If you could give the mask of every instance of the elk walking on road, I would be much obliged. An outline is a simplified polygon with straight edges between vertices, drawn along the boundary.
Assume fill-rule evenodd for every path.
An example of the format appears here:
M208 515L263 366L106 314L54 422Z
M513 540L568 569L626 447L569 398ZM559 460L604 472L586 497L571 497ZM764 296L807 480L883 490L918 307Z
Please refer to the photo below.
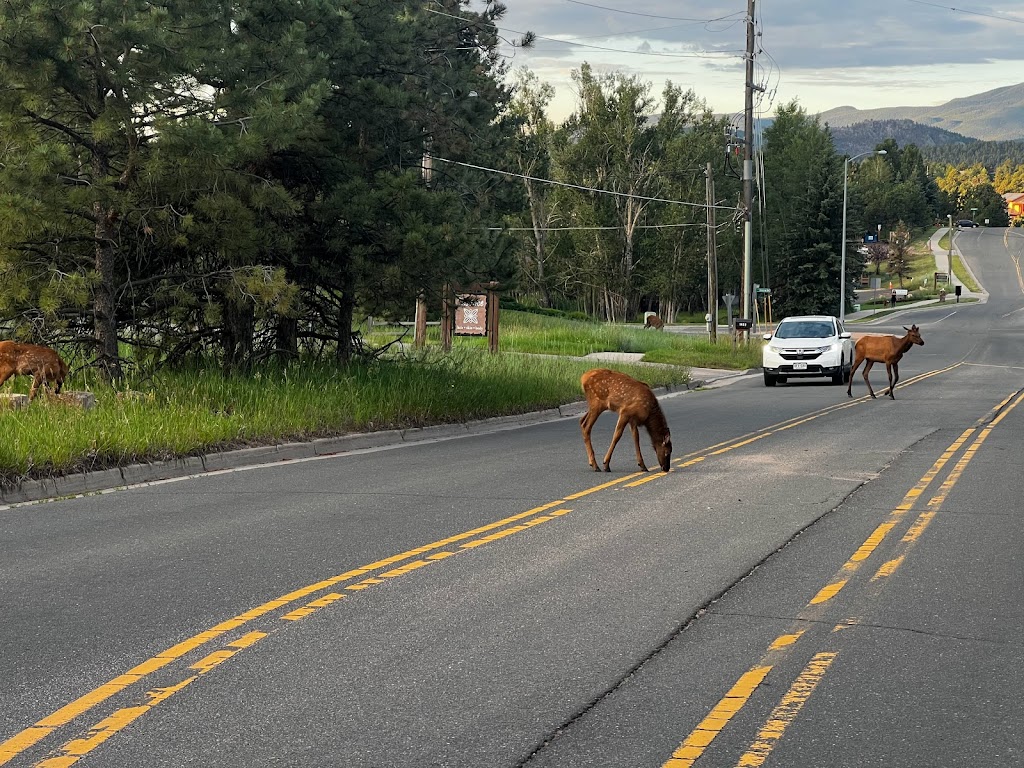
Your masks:
M876 397L869 380L868 375L875 362L885 363L889 382L888 396L894 400L894 389L899 380L898 363L913 344L924 346L918 326L913 325L909 328L903 326L907 333L902 338L891 335L867 335L858 339L855 346L855 360L850 373L847 395L852 397L852 383L855 372L862 362L866 361L863 377L872 398Z
M641 424L648 430L661 470L669 472L672 447L670 432L664 415L656 397L649 386L625 374L607 369L592 369L581 376L581 385L589 406L588 412L581 417L580 424L590 466L596 471L600 471L591 441L591 432L600 414L607 410L617 413L619 417L611 443L603 462L604 472L610 472L610 458L627 424L631 427L638 465L644 471L648 470L641 453L638 428Z

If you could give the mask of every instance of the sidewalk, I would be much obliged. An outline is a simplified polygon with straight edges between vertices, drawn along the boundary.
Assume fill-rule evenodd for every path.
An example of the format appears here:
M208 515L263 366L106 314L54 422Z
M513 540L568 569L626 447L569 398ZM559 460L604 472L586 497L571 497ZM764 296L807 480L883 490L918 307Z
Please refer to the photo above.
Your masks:
M741 377L756 372L751 370L735 370L692 367L690 369L691 377L690 388L708 388L729 384ZM589 354L579 359L598 361L621 362L645 365L664 365L659 363L642 363L643 353L603 352Z
M953 253L960 257L960 262L969 273L976 284L980 284L955 244L956 228L938 227L929 240L929 245L934 257L937 272L949 272L949 289L945 305L955 305L954 287L961 285L961 300L969 298L981 303L987 302L989 294L983 288L977 292L969 291L950 269L949 251L939 248L939 242L948 231L953 235ZM846 321L855 321L869 319L873 317L884 318L903 310L941 303L937 298L928 300L899 303L895 308L889 308L866 310L846 314Z

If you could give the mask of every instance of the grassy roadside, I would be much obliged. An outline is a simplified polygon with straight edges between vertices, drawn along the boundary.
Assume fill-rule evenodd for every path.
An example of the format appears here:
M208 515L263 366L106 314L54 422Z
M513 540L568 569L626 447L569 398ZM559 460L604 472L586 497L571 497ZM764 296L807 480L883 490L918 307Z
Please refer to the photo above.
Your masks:
M456 422L547 408L581 399L579 376L597 365L622 370L657 387L689 381L689 366L744 368L759 364L759 346L734 351L728 342L711 349L707 342L674 334L503 312L502 354L492 355L479 348L483 340L457 338L453 354L443 355L435 346L420 354L342 368L326 363L305 363L282 367L265 366L249 376L224 377L214 370L162 371L144 381L126 383L139 395L130 397L76 374L66 385L69 390L92 390L98 407L87 411L39 399L24 410L0 410L0 485L24 479L257 445L358 432ZM675 366L645 366L582 361L561 355L577 356L598 351L633 351L661 357ZM29 379L19 376L3 390L26 393Z
M922 300L938 298L938 288L933 280L936 267L935 257L930 247L930 232L925 232L912 240L909 246L908 264L909 268L909 276L902 281L886 272L875 273L870 267L866 273L869 277L881 277L884 293L876 300L859 301L862 310L889 308L889 296L888 287L891 283L894 288L905 288L911 291L915 300ZM961 278L965 270L961 264L958 270L954 264L956 275ZM946 240L948 236L943 236L940 244ZM949 286L942 286L949 290Z

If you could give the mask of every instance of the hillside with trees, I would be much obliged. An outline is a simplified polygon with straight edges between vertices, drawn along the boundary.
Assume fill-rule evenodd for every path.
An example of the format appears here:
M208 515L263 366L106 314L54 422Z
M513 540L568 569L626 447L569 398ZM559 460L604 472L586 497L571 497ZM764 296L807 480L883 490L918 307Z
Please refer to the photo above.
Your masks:
M980 142L974 139L940 128L925 125L909 120L869 120L846 126L830 127L837 151L852 156L872 149L884 140L891 139L901 146L915 145L923 151L938 147L969 147Z
M937 128L986 141L1008 141L1024 139L1024 82L950 100L942 105L919 107L888 107L861 109L846 105L820 113L821 120L834 128L849 126L868 121L894 121L909 120L922 125Z
M930 164L938 165L949 165L965 167L981 164L993 175L1000 165L1008 162L1015 166L1024 165L1024 141L985 142L979 141L961 145L951 144L929 147L923 151Z

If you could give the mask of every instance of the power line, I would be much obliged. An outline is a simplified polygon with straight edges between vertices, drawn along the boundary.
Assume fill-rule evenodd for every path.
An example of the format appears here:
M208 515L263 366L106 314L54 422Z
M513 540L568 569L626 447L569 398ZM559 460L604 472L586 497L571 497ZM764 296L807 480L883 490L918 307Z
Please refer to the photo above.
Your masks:
M739 12L716 18L706 19L679 17L649 14L615 8L584 2L581 0L565 0L568 2L575 4L618 13L629 15L672 20L684 21L698 23L711 23L724 20L743 15Z
M500 31L523 35L532 34L537 39L559 44L609 52L673 58L705 58L709 59L738 58L741 54L724 52L718 53L707 52L699 53L664 53L651 51L618 49L609 47L592 45L571 40L565 40L527 32L498 25L477 19L472 19L427 8L423 9L429 13L471 23L490 26Z
M1015 23L1024 24L1024 19L1014 18L1009 16L986 13L948 6L940 3L928 2L924 0L908 0L908 2L963 14L973 16L995 19L1002 21Z
M508 232L523 231L533 232L538 231L554 232L575 231L618 230L627 229L622 225L614 225L612 226L576 226L554 227L485 227L486 231L504 231ZM646 225L634 225L632 229L658 229L688 227L698 227L702 229L706 228L707 224L703 222L695 223L656 224ZM718 229L725 229L727 225L721 225Z
M595 188L531 176L513 172L453 160L435 156L431 156L432 160L477 170L559 186L590 192L634 199L645 201L687 206L704 209L709 207L706 203L699 203L651 197ZM741 210L735 206L714 205L710 207L721 210L736 211Z

